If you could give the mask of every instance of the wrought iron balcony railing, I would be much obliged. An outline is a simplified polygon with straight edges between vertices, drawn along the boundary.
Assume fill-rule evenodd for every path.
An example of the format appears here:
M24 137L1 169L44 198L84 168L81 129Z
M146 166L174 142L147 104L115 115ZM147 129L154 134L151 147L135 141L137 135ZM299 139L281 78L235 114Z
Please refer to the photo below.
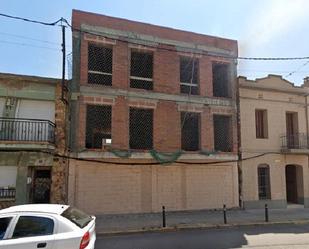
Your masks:
M15 188L0 188L0 199L11 199L15 198L16 190Z
M0 140L5 141L18 141L41 142L45 142L54 143L55 139L54 133L55 129L55 124L48 120L30 119L10 118L6 118L0 117Z
M285 149L308 149L308 136L304 133L297 133L293 134L285 134L281 136L282 148Z

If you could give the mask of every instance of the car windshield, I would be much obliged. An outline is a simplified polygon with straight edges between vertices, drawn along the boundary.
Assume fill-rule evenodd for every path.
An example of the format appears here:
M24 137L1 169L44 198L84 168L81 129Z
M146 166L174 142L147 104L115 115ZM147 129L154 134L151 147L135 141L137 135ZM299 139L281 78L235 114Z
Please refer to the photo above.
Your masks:
M83 228L93 219L90 215L86 214L80 210L77 209L72 207L70 207L64 211L61 215L69 220L81 228Z

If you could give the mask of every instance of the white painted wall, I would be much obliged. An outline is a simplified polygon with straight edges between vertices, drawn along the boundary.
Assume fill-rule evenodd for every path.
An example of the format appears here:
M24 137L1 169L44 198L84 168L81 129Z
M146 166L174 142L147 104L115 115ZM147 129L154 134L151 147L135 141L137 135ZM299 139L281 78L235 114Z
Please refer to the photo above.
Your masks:
M15 118L33 119L48 120L54 122L55 118L55 102L51 101L25 100L19 100L16 108ZM29 140L38 141L40 140L45 141L50 135L51 129L50 131L51 126L47 125L49 124L45 122L36 121L38 122L27 122L23 125L18 127L20 128L16 131L16 135L19 140Z
M0 166L0 187L9 187L7 186L15 187L16 185L17 167L15 166Z

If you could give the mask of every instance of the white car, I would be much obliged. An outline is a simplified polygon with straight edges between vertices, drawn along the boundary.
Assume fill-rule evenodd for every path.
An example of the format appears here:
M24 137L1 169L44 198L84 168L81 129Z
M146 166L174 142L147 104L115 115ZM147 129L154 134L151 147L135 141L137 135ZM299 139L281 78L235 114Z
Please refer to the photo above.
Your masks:
M0 249L34 249L38 248L53 249L94 249L96 237L95 230L95 217L88 215L77 209L66 205L50 204L31 204L27 205L14 206L6 209L0 210Z

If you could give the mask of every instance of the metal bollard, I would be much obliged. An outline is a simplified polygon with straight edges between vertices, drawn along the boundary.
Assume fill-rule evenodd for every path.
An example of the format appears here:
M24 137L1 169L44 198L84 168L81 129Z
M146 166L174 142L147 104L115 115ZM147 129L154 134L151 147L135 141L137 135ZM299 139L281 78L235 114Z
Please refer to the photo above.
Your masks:
M165 206L162 206L162 227L166 227L166 219Z
M268 210L268 206L269 205L265 204L265 222L269 222L269 217Z
M227 209L226 211L226 206L224 203L223 208L223 214L224 220L224 224L227 224L227 217L226 213Z

